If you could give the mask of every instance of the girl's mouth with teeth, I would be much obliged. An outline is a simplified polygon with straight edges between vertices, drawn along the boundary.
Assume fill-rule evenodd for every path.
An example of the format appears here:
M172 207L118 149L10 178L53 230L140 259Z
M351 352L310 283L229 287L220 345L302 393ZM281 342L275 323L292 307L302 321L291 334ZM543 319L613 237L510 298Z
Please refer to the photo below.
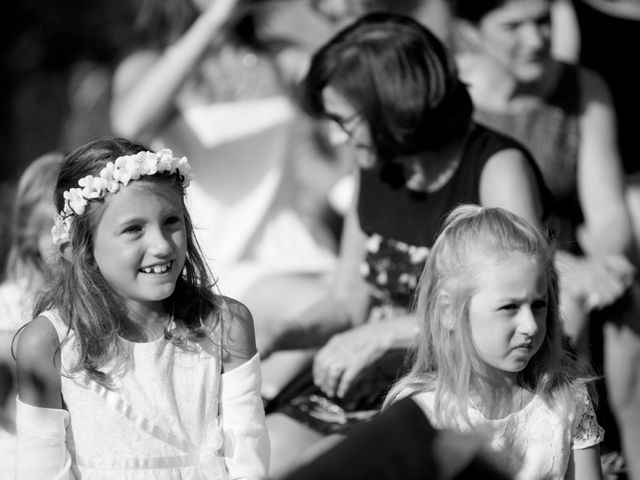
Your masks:
M139 270L143 273L150 274L161 274L165 273L169 271L172 265L172 262L168 262L163 264L142 268Z

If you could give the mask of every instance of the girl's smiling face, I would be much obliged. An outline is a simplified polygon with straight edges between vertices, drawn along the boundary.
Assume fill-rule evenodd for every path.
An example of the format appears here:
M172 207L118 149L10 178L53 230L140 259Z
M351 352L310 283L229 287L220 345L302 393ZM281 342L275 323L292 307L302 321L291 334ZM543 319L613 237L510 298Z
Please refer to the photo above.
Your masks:
M490 261L477 261L478 272L475 278L476 289L470 300L469 309L469 320L471 336L477 352L484 363L490 367L489 371L495 373L501 378L513 378L514 374L523 370L541 346L546 334L547 306L547 280L545 272L539 261L522 253L517 252L499 256L495 253L491 253Z
M180 190L166 182L135 181L123 187L115 194L108 195L102 215L94 234L94 256L96 264L105 280L122 296L128 307L134 311L163 313L163 300L169 297L173 292L186 260L187 239L182 198Z

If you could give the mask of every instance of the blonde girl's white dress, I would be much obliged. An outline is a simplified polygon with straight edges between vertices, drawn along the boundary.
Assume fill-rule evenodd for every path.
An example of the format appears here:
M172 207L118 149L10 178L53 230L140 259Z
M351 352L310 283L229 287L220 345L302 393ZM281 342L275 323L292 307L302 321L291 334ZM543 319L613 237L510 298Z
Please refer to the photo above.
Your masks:
M588 448L603 442L604 430L598 425L592 403L585 389L581 394L571 399L568 405L551 405L540 395L536 394L531 401L520 410L500 419L489 419L473 406L469 407L467 412L474 432L485 438L488 444L509 471L514 473L515 480L542 480L563 479L565 475L572 450ZM412 397L423 410L434 427L443 428L434 414L434 392L421 392ZM455 420L461 431L472 431L461 417Z
M109 371L113 384L108 389L89 378L85 372L70 373L69 368L76 360L77 344L74 331L70 331L54 310L43 313L56 328L61 341L61 371L62 395L66 410L36 409L18 401L18 480L36 478L34 472L49 472L48 478L94 480L175 480L212 480L232 478L266 479L268 465L269 445L260 396L259 362L257 356L229 373L221 374L220 328L216 329L214 340L191 343L186 351L163 338L149 343L133 343L121 339L120 357L128 359ZM29 462L38 462L38 457L49 464L32 467ZM44 446L37 442L44 436L48 443Z

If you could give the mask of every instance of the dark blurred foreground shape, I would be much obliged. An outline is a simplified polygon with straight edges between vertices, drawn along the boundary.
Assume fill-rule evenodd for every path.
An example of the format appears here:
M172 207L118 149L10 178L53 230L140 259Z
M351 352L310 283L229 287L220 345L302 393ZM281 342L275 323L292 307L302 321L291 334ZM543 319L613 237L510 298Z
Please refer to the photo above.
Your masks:
M468 479L481 480L486 479L505 480L509 478L494 467L489 460L479 453L478 443L460 435L450 437L446 442L442 441L443 432L436 431L429 423L424 413L412 399L406 397L372 420L358 427L341 442L313 461L288 475L282 480L359 480L373 480L454 479L459 480Z

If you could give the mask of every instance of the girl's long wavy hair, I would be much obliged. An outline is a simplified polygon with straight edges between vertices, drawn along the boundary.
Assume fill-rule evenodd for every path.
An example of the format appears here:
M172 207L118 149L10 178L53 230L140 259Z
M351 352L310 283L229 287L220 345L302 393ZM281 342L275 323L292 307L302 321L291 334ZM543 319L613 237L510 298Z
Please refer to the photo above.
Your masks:
M413 365L410 371L393 386L385 402L385 408L399 396L431 390L435 395L434 413L442 426L456 427L455 419L462 418L470 425L467 413L467 404L470 392L478 392L490 403L495 393L486 376L486 365L479 356L471 337L469 321L469 304L476 288L474 270L478 264L472 260L480 255L499 256L518 252L538 261L547 275L547 304L546 333L542 345L523 370L516 375L519 386L534 391L550 402L559 401L593 378L568 349L562 333L559 311L557 274L554 265L554 249L543 233L522 218L501 208L485 208L473 205L462 205L451 211L429 254L417 291L416 314L421 324L420 334L413 352Z
M55 277L50 287L37 300L34 312L36 316L48 309L57 309L61 316L68 324L69 329L75 332L79 346L78 365L72 366L71 371L86 370L91 377L102 383L108 382L107 376L102 370L106 364L117 358L119 345L118 334L129 315L123 299L103 277L94 260L94 236L110 195L116 194L109 194L102 200L91 200L84 214L74 216L71 231L69 255L59 256ZM166 313L173 318L173 328L165 330L165 336L173 342L186 348L189 341L198 341L206 337L220 320L225 304L221 296L214 293L215 284L195 238L193 226L184 201L184 190L177 174L163 173L142 177L135 182L167 183L180 191L187 236L187 253L184 267L171 296L165 300ZM68 154L61 169L54 195L56 210L61 211L64 205L63 192L78 186L78 180L88 175L97 175L106 164L123 155L131 155L150 149L122 138L94 140Z

